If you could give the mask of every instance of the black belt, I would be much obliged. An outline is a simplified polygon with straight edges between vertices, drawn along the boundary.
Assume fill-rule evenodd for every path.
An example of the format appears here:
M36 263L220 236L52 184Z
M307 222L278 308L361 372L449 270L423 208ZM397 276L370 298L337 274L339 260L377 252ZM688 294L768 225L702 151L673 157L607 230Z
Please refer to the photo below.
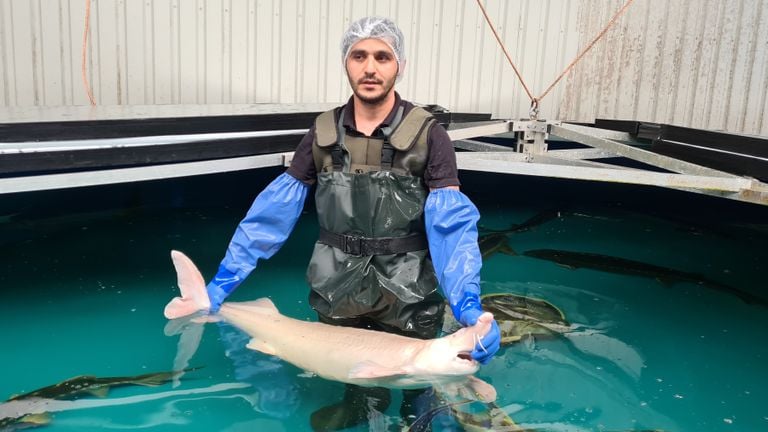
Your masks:
M322 228L320 230L318 242L337 248L345 253L358 256L364 256L392 254L423 250L427 249L428 245L427 240L425 235L420 233L402 237L385 237L371 238L333 233Z

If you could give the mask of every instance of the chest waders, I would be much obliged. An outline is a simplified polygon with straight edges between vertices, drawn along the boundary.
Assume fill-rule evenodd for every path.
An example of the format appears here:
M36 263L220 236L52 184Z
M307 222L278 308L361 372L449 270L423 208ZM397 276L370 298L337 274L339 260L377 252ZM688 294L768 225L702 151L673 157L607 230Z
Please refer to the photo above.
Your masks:
M427 191L423 178L428 153L427 137L434 120L424 109L414 108L403 118L401 106L391 126L382 130L384 137L349 136L342 124L343 108L335 121L334 110L321 114L315 122L316 139L313 145L313 156L318 173L316 201L320 232L307 272L307 278L311 288L310 303L324 322L355 326L367 326L423 338L435 337L441 325L444 301L437 290L437 282L428 252L423 216L423 212Z

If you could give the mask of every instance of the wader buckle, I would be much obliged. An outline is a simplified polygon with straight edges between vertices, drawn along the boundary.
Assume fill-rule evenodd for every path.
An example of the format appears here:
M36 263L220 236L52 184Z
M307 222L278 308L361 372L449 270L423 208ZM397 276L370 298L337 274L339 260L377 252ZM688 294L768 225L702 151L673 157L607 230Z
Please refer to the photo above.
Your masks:
M341 238L341 246L340 248L343 252L351 255L360 256L362 255L362 248L363 238L358 236L348 235L342 235Z
M416 233L401 237L390 237L368 238L360 235L340 234L336 233L320 228L318 242L338 249L347 254L357 256L361 256L384 255L402 253L427 249L428 245L426 237L423 233Z

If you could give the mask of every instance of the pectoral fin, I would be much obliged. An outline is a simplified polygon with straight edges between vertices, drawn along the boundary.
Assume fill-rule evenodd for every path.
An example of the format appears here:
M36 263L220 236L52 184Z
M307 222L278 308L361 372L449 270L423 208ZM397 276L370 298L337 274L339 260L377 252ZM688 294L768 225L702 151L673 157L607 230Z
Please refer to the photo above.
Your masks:
M403 368L390 368L368 361L356 364L350 371L348 377L354 379L370 379L388 377L408 374Z
M98 386L100 387L95 387L88 390L87 392L92 395L96 397L103 398L107 397L109 391L109 387L107 386Z
M473 376L468 376L467 386L479 400L486 402L492 402L496 400L497 396L497 392L495 388L490 384L480 379Z
M270 345L263 340L259 340L253 337L246 346L247 348L264 353L270 355L276 355L276 350Z
M468 376L466 380L462 381L445 383L435 386L449 401L466 400L479 401L487 403L494 402L498 394L494 386L480 379L473 376Z
M17 423L24 425L35 426L42 426L47 424L51 422L51 415L48 413L40 413L38 414L32 414L26 415L19 419L18 419ZM14 430L11 426L10 430ZM12 422L9 426L13 425Z

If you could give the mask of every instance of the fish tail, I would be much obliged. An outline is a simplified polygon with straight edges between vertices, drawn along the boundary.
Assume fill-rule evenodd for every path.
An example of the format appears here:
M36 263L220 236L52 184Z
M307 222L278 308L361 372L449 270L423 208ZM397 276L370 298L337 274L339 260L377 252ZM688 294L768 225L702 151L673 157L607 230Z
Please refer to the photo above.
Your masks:
M180 252L175 250L171 252L171 256L177 275L177 282L181 293L181 297L177 297L171 300L165 307L164 314L168 319L173 319L191 315L202 310L209 310L211 305L206 288L205 281L200 272L193 262L187 256Z

